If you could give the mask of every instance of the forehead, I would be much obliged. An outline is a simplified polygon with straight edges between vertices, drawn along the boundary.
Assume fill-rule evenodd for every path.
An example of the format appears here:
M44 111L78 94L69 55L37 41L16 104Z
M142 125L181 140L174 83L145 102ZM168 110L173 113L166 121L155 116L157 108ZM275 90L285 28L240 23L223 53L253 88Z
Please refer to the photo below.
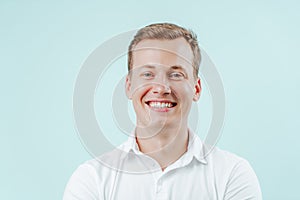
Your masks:
M193 54L190 46L183 37L172 40L148 40L150 39L140 41L133 49L132 57L133 63L133 67L140 67L149 64L153 65L174 66L178 66L178 65L187 67L192 68Z

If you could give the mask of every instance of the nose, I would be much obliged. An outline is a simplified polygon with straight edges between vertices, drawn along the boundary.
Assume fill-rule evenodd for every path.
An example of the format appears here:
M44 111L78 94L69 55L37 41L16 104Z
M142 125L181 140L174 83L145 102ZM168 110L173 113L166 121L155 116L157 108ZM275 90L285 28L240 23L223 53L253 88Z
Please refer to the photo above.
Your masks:
M154 94L158 94L163 95L170 94L171 92L171 90L169 86L167 85L169 84L161 83L155 83L152 88L152 93Z

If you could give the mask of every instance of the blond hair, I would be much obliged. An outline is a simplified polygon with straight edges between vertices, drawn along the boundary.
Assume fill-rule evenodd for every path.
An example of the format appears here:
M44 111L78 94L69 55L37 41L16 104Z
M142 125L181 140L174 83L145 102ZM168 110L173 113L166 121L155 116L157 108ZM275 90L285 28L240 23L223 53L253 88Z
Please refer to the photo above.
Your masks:
M151 24L140 29L136 34L130 44L128 50L128 72L130 72L132 66L133 60L132 56L133 50L134 47L141 41L147 39L170 40L176 39L182 37L187 41L190 46L193 53L193 58L192 65L194 69L194 76L198 78L199 67L201 59L200 50L198 45L197 36L191 31L177 25L169 23L154 23L156 24Z

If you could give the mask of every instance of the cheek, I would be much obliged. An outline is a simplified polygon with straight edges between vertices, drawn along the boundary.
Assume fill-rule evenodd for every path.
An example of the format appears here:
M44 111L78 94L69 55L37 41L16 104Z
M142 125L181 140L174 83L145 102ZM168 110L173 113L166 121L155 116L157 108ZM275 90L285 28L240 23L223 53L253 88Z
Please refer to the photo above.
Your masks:
M194 96L194 93L192 89L188 86L183 86L185 87L180 87L176 89L174 89L174 94L180 103L185 109L189 109L190 105L191 104L192 104Z
M142 88L146 87L146 85L145 81L144 81L141 79L135 76L133 76L131 80L131 89L132 93L136 93L138 90L142 90Z
M132 100L135 102L138 102L142 100L147 94L151 89L151 86L148 85L148 86L144 84L140 84L142 85L133 85L132 90L132 98L133 96Z
M189 96L193 96L194 92L194 90L192 86L190 84L186 83L181 83L177 84L174 84L172 87L175 94L182 97L187 98L189 98Z

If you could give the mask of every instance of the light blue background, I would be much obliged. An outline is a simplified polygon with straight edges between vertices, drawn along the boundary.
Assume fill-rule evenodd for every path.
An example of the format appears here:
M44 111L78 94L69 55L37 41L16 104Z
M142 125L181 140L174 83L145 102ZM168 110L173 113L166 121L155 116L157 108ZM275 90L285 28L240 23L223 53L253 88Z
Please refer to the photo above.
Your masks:
M61 199L66 184L70 176L79 164L91 158L82 146L75 130L72 107L72 97L75 80L82 64L89 54L104 41L122 32L138 28L153 22L173 22L192 29L197 33L201 44L216 64L224 83L227 100L227 110L225 123L221 139L218 146L248 159L257 173L265 199L279 200L284 199L299 199L300 159L299 160L300 89L299 40L300 2L295 0L251 1L238 0L216 1L109 1L80 1L76 0L62 1L16 1L2 0L0 4L0 70L0 122L0 154L1 158L0 173L0 199L17 200L15 199L46 200Z

